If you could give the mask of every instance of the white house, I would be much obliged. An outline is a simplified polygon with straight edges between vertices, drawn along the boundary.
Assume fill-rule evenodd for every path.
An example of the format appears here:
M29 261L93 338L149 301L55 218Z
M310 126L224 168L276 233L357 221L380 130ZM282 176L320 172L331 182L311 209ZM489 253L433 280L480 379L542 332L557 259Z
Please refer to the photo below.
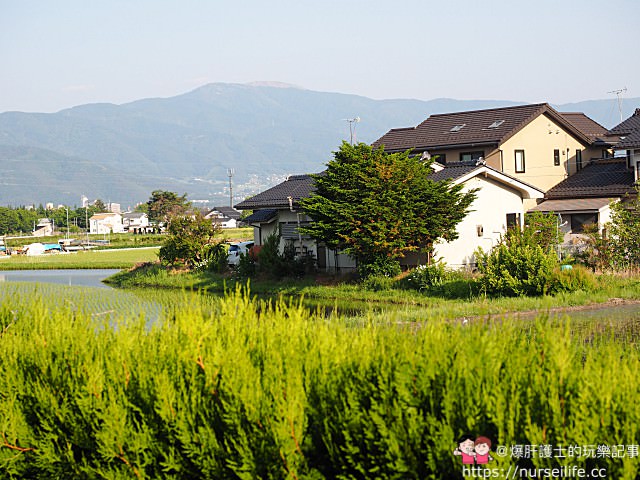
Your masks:
M459 238L451 242L440 243L435 246L435 256L455 268L471 266L475 263L474 252L478 247L489 248L496 244L508 226L523 223L525 199L541 199L545 195L541 190L484 164L468 163L450 163L446 167L435 163L432 178L437 181L449 179L455 184L463 184L465 190L478 188L477 197L471 207L472 211L467 216L457 227ZM299 201L313 192L313 178L309 175L298 175L290 177L284 182L236 205L240 209L253 209L254 213L245 220L254 227L254 245L262 245L268 236L279 232L281 237L281 252L287 242L292 242L299 254L311 253L317 260L318 268L324 270L337 270L352 269L356 267L355 261L350 257L318 244L312 239L300 234L298 228L313 221L299 209ZM427 260L424 256L412 255L400 261L406 266L416 265Z
M230 228L235 228L238 226L238 222L241 216L241 212L231 207L216 207L208 212L205 216L206 219L210 219L214 223L220 225L223 229Z
M141 212L128 212L122 215L122 221L124 230L130 233L142 233L146 231L149 226L149 219L148 214Z
M90 230L90 234L124 233L124 226L122 220L122 215L115 213L96 213L89 220Z
M463 191L478 189L475 199L467 216L457 226L458 239L449 242L439 241L434 247L434 258L441 258L449 266L455 268L475 266L474 252L480 247L486 251L496 245L509 226L524 226L525 200L542 199L545 193L540 189L481 163L474 165L460 163L458 164L449 164L445 167L434 164L438 170L430 177L435 180L449 179L455 184L463 184Z

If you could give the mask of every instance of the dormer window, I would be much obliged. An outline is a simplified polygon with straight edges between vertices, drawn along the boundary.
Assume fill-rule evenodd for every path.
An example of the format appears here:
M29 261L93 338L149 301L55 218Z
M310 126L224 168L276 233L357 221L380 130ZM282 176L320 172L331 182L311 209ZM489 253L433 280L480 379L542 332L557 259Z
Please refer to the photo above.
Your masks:
M502 125L505 121L506 120L496 120L491 125L490 124L488 128L493 129L493 128L497 128Z
M459 124L461 125L456 125L450 129L450 132L458 132L463 129L466 125L467 124Z

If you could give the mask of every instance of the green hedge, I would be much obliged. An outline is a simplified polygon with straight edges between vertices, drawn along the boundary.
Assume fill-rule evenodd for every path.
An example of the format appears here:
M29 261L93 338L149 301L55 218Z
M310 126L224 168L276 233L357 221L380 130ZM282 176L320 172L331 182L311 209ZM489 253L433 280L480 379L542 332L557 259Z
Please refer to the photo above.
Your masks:
M637 444L640 409L637 375L640 357L634 343L602 334L587 324L576 334L570 324L554 325L544 319L526 323L509 320L465 324L433 320L420 325L405 326L374 318L359 325L314 316L298 305L256 303L237 291L204 310L197 304L181 306L150 327L144 318L101 321L73 307L49 307L48 298L6 298L0 309L0 478L75 479L187 479L326 478L359 479L381 478L448 479L461 477L460 459L452 454L462 433L490 436L496 445L535 444ZM640 459L599 460L611 479L635 479ZM587 465L587 460L566 459L562 464ZM491 466L505 466L515 461L497 459ZM536 460L537 465L562 461Z

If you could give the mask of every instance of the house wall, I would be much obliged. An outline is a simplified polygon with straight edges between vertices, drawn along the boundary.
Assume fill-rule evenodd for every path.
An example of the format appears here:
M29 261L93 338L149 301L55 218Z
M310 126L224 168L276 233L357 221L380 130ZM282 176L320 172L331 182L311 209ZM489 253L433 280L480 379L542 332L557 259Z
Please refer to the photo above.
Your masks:
M545 191L550 189L568 176L576 172L576 150L580 150L582 154L582 165L586 165L592 157L599 157L601 154L600 150L592 149L575 138L561 126L545 115L540 115L512 137L501 145L504 172ZM515 150L525 150L525 173L517 173L515 167ZM554 165L554 149L560 150L560 165Z
M104 218L94 219L90 219L90 234L124 233L124 226L122 222L122 217L118 214L113 214L115 215Z
M476 188L480 189L471 207L472 210L457 227L459 238L453 241L437 243L435 247L435 259L442 258L448 266L455 268L470 266L475 264L474 252L479 246L486 251L496 245L502 235L506 230L507 220L505 216L509 213L519 214L521 225L524 217L523 201L520 193L493 180L481 176L477 176L465 182L464 191Z

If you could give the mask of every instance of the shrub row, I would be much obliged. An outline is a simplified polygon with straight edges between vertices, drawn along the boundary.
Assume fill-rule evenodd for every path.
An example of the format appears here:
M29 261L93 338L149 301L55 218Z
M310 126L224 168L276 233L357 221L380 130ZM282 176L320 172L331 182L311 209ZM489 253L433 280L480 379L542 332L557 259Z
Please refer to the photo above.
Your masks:
M46 297L6 300L0 310L0 478L77 479L106 478L181 479L330 478L353 479L385 478L444 479L461 478L460 458L452 454L457 438L464 433L489 436L496 445L637 444L637 426L640 422L637 372L640 366L640 356L634 346L587 333L574 338L568 324L553 325L543 319L525 324L509 320L463 325L456 322L433 321L405 326L374 319L357 325L316 317L297 305L259 303L238 292L203 310L198 304L183 305L150 327L144 318L100 321L70 307L49 307ZM598 459L610 478L636 479L639 459ZM562 464L588 465L593 459L533 459L535 466ZM497 458L492 466L501 467L516 461Z

